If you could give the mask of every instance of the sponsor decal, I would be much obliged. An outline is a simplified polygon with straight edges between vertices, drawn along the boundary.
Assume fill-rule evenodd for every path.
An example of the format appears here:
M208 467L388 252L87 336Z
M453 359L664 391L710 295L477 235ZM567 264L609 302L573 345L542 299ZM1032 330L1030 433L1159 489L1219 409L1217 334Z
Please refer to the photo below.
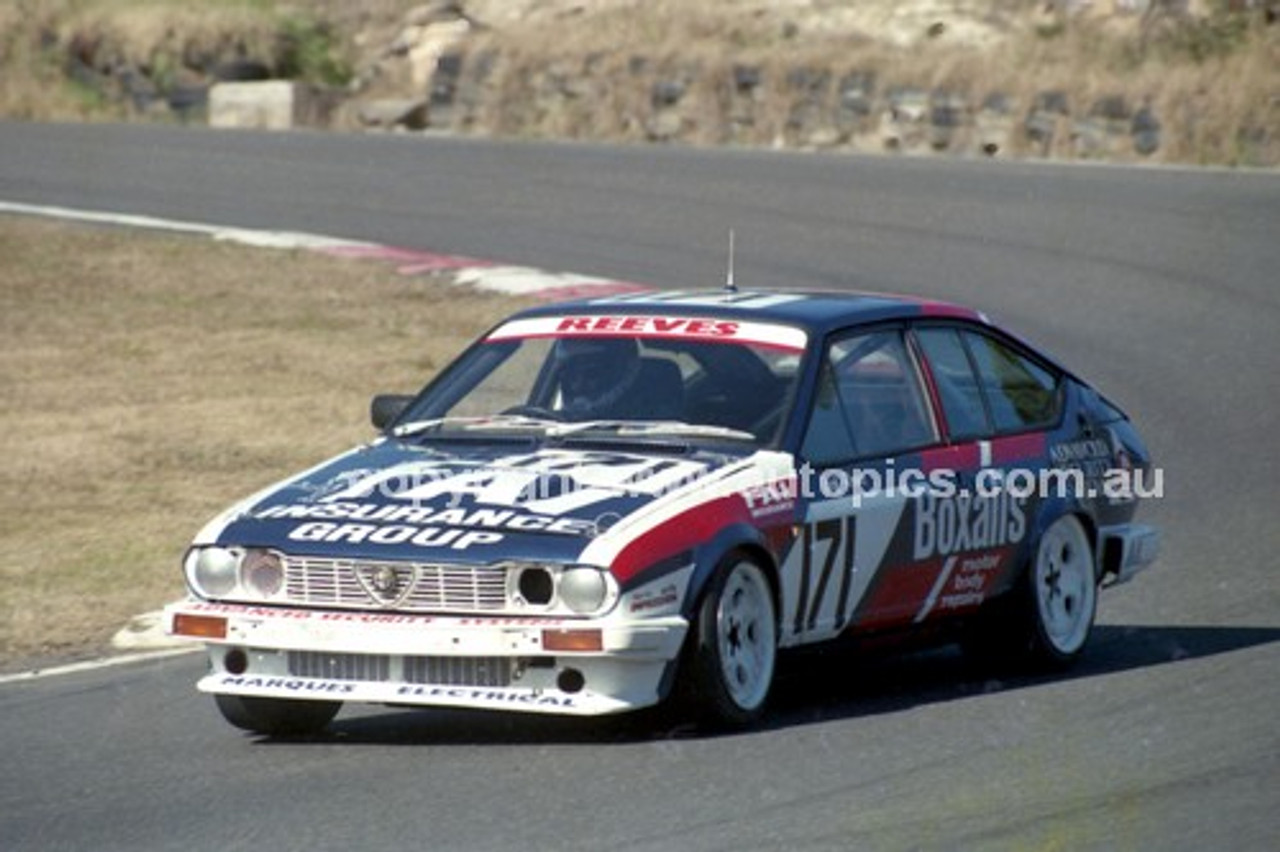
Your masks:
M577 706L574 697L548 694L536 691L516 690L506 690L494 688L465 688L445 686L427 686L405 685L396 690L398 695L406 698L458 700L474 703L500 704L504 705L519 704L572 708Z
M533 531L575 535L587 534L594 529L591 523L571 518L558 518L546 515L521 513L511 509L463 508L435 508L426 506L349 502L324 502L313 504L289 504L266 507L252 514L257 519L357 520L377 524L404 524L403 530L429 526L462 527L505 530L523 532ZM382 536L397 539L392 541L375 538L375 543L402 543L413 535L387 533Z
M491 342L536 337L618 336L658 338L678 338L753 344L802 352L808 339L802 330L789 326L771 323L710 318L650 315L597 314L593 315L529 318L510 321L492 332L487 340Z
M685 459L654 459L624 454L547 451L503 457L489 466L473 467L451 462L417 462L337 477L342 487L322 489L323 497L310 501L268 506L251 513L255 520L301 520L286 533L290 541L414 547L460 551L502 543L507 533L539 533L588 538L601 534L599 518L609 516L603 504L628 498L655 497L705 476L708 464ZM377 597L394 599L391 586ZM574 516L595 509L595 517ZM372 501L374 494L390 503Z
M1004 563L1008 551L996 551L969 557L951 557L945 565L932 594L922 609L919 620L931 612L963 609L978 606L986 599L987 593Z
M369 625L411 625L420 626L430 624L445 627L537 628L564 626L567 621L553 617L488 616L466 617L441 617L406 614L347 611L329 611L305 610L195 601L185 605L182 611L233 616L259 620L267 619L297 621L341 622Z
M632 595L629 611L633 613L647 613L657 610L675 607L680 598L679 591L674 583L669 583L656 590L650 590L638 591Z
M270 689L285 690L301 694L343 694L355 692L355 685L349 682L289 677L225 675L217 680L220 686L250 689Z
M915 513L913 559L917 561L969 551L993 548L1020 542L1026 534L1025 497L1002 492L986 496L961 492L951 497L942 497L927 492L918 499Z
M1108 427L1105 436L1077 440L1054 445L1050 449L1050 456L1056 468L1068 471L1080 471L1084 478L1084 484L1080 490L1090 496L1095 496L1100 493L1112 504L1120 504L1133 501L1136 497L1132 486L1133 460L1115 430Z
M752 519L757 519L771 515L793 512L796 503L798 479L793 476L751 486L741 493Z
M419 547L430 548L448 547L454 550L465 550L476 545L489 545L502 541L505 535L496 532L399 525L382 527L370 524L337 524L323 521L304 523L293 528L288 534L289 540L305 542L344 543L371 543L391 545L411 544Z
M708 464L685 459L657 459L619 453L544 450L500 458L485 466L469 466L451 462L412 462L378 471L325 498L321 505L363 500L376 493L386 498L415 504L419 508L431 500L447 498L454 515L432 514L411 521L412 515L379 515L377 505L359 511L377 514L376 520L471 526L488 525L517 530L543 529L550 532L579 533L571 524L562 529L546 521L530 519L527 515L559 518L624 494L651 498L693 481L707 472ZM514 510L508 515L467 514L459 510L467 504Z
M619 332L665 336L691 336L732 337L738 334L740 323L720 320L639 316L595 316L591 317L568 317L560 320L555 329L557 333L568 335L576 333L603 334Z

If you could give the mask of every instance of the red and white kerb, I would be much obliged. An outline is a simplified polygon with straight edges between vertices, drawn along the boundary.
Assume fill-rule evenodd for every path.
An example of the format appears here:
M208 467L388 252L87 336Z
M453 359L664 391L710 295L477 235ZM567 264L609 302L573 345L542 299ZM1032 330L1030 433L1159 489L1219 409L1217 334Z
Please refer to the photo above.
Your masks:
M678 339L751 344L792 351L803 351L807 341L806 334L800 329L780 324L701 317L601 314L517 319L503 324L485 339L490 342L541 337L568 338L591 337L624 337Z

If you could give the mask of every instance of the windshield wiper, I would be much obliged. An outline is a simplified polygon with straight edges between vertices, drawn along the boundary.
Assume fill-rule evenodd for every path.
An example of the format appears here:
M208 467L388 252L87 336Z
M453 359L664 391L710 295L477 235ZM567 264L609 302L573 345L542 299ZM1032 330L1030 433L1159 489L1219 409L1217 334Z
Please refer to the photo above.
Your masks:
M521 415L491 415L487 416L451 417L434 418L412 422L395 427L391 432L392 436L401 438L431 432L449 435L459 432L481 432L486 431L517 432L538 432L557 425L555 421Z
M664 436L721 439L740 441L756 441L757 437L752 433L728 427L665 420L661 421L600 420L565 424L551 424L547 431L549 437L571 438L601 432L621 438Z
M500 414L491 416L446 417L421 420L395 427L391 433L394 437L402 438L430 433L435 437L477 437L483 433L518 434L537 434L554 439L595 438L603 437L621 439L650 438L698 438L740 441L756 441L757 437L752 433L727 427L678 421L593 420L570 423L520 414Z

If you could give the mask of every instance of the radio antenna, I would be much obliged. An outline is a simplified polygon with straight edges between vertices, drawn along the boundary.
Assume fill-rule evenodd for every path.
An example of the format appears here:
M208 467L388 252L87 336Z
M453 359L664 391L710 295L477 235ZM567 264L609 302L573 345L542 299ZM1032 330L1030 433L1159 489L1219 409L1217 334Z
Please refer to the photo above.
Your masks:
M729 231L729 246L726 281L724 288L726 293L731 294L738 292L734 277L735 233L732 227Z

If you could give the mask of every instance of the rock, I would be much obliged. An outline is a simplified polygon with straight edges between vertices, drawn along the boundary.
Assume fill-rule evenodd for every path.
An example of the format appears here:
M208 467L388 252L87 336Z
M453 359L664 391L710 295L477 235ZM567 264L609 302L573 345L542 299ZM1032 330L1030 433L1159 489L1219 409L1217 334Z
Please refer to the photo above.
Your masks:
M1017 108L1011 97L1002 92L994 92L987 95L974 118L974 122L978 148L983 154L990 157L1008 149L1013 137L1014 114Z
M171 88L166 99L169 107L183 122L187 122L200 119L207 111L211 115L212 111L211 100L211 88L202 84L179 84ZM252 85L250 84L224 84L228 85Z
M377 99L360 104L357 111L357 118L363 126L387 129L400 128L411 130L422 130L428 126L428 102L424 99Z
M732 67L733 89L737 95L753 95L759 88L762 82L762 72L758 66L752 66L737 64Z
M465 12L464 3L459 0L436 0L436 2L423 3L408 10L402 17L402 21L406 27L416 26L421 27L443 22L450 22L467 17Z
M924 139L930 100L927 91L912 87L893 87L886 94L886 107L881 116L880 133L883 147L890 150L911 150L920 146Z
M116 73L116 79L120 86L122 94L126 97L134 110L139 113L146 113L159 98L159 93L157 88L150 78L135 67L130 65L123 68Z
M841 78L838 84L839 100L839 108L854 116L866 117L871 114L876 81L876 74L872 71L852 71Z
M684 128L684 122L677 110L663 110L649 118L645 123L646 136L652 141L664 142L674 140L680 136Z
M207 90L209 126L221 128L245 128L279 130L302 126L320 126L327 123L328 103L307 85L285 80L271 80L251 82L224 82L215 84Z
M651 105L657 109L676 106L685 94L687 86L683 80L668 79L656 81L651 88Z
M1146 104L1135 113L1131 125L1131 134L1135 151L1142 156L1149 156L1159 149L1161 142L1161 125L1150 105Z
M267 80L272 77L271 69L267 64L258 60L239 58L214 64L212 71L213 77L218 81L234 82L239 81L243 82Z
M1070 115L1068 98L1065 92L1058 90L1042 91L1037 94L1024 124L1024 130L1028 141L1038 148L1040 156L1047 156L1051 151L1055 139L1058 135L1058 124Z
M1109 154L1119 148L1120 142L1130 131L1130 111L1124 95L1108 95L1095 99L1085 117L1076 121L1072 129L1072 144L1074 152L1077 156L1094 157Z
M429 85L431 79L437 71L441 57L451 53L458 53L461 49L460 44L472 30L472 24L464 18L451 21L433 24L421 28L415 42L405 51L410 68L410 83L417 92Z
M943 151L956 146L964 128L968 126L968 107L966 99L961 95L943 90L934 93L931 102L929 114L929 144L934 151Z

